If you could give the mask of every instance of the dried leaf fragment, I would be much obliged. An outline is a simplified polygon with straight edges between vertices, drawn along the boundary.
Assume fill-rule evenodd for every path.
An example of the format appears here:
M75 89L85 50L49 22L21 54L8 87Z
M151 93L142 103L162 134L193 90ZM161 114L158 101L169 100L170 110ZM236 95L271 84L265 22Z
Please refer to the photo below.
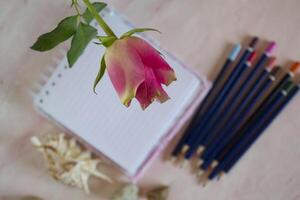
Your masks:
M148 200L167 200L167 199L169 195L169 187L165 186L161 187L160 187L153 190L149 192L148 192L147 196Z
M136 185L132 184L127 184L129 185L126 185L112 197L112 200L138 200L138 187Z

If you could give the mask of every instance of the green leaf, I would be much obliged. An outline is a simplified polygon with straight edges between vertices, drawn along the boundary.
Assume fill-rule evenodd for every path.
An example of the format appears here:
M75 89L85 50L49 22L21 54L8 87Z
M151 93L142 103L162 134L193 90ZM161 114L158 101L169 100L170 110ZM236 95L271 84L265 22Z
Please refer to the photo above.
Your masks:
M93 90L95 94L96 92L96 87L98 83L99 83L103 76L105 72L106 68L105 58L103 57L105 56L104 54L101 60L101 63L99 71L95 80L94 83Z
M128 37L136 33L138 33L148 31L155 31L159 33L161 33L159 30L151 28L137 28L133 29L125 33L121 36L121 40L122 39L126 37Z
M94 17L87 8L84 13L83 12L82 16L86 22L87 23L89 24L93 19ZM96 2L91 5L93 5L95 9L98 13L107 6L107 4L102 2Z
M55 29L48 33L41 35L31 48L32 49L38 51L47 51L53 48L59 44L65 41L75 34L77 26L77 16L72 16L64 19L59 23Z
M71 43L71 47L67 54L68 62L69 62L69 66L72 67L79 57L84 51L84 50L88 44L92 39L96 37L97 33L97 30L93 27L89 25L82 23L80 23L77 29L76 33L73 38Z
M96 38L98 38L103 46L108 47L112 45L117 39L115 36L99 36Z

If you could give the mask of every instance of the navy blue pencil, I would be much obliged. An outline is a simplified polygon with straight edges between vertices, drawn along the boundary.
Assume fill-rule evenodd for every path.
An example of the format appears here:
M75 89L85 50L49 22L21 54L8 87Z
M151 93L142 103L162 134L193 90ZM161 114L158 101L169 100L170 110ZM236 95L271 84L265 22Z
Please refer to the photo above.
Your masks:
M291 65L291 66L288 70L288 72L283 73L283 75L282 77L278 77L276 82L267 93L266 96L272 96L270 95L276 91L281 90L284 84L285 84L290 80L292 80L297 72L300 68L300 62L296 62ZM258 107L255 107L249 114L248 116L251 116ZM258 106L262 104L264 99L260 99L262 100L257 104Z
M223 160L213 171L209 176L210 179L214 178L219 172L223 172L228 173L232 168L258 138L263 132L273 121L276 117L284 108L298 92L300 86L295 84L291 81L286 84L281 92L277 94L273 101L267 106L267 108L262 111L258 117L246 126L249 128L244 138L237 143L223 159Z
M240 59L237 65L233 70L228 79L224 84L218 95L214 100L207 112L199 122L197 126L193 131L192 129L191 137L188 138L187 143L189 147L185 155L185 159L189 159L195 151L197 147L198 142L203 136L199 130L203 129L202 128L207 122L217 108L217 107L226 97L229 93L229 92L238 80L239 80L240 76L245 70L248 66L249 63L245 62L250 58L251 60L252 58L255 54L252 49L256 46L258 39L259 38L254 38L251 42L249 46L244 53Z
M214 141L210 148L211 150L204 156L207 157L204 164L200 167L205 170L207 168L214 158L230 140L243 125L244 119L248 117L244 117L242 116L247 114L248 113L246 112L251 113L251 109L255 106L255 101L252 105L245 110L244 110L242 114L236 115L238 114L234 113L233 118L232 120L231 118L231 123L226 123L226 126L221 128L222 132L218 138ZM293 78L295 73L298 69L300 65L300 63L296 62L291 67L289 71L280 81L273 90L273 94L281 89L285 83L292 79ZM260 98L256 98L257 101Z
M200 155L204 148L201 144L200 146L202 140L206 137L206 133L207 132L203 131L209 123L209 122L214 115L218 110L227 97L234 86L239 81L242 76L242 74L246 72L246 69L250 67L251 63L251 61L255 58L256 52L252 52L249 57L247 61L242 65L239 71L239 74L235 74L238 76L232 78L229 84L226 84L225 88L221 91L219 96L215 98L217 99L216 100L209 110L207 112L203 119L200 121L200 125L198 125L195 130L194 128L194 133L195 137L190 140L191 143L190 148L186 155L186 159L189 159L193 154L196 150L196 155Z
M189 135L189 134L194 127L195 125L200 119L205 112L205 111L208 107L211 101L218 92L218 90L219 90L223 80L230 66L236 59L241 49L241 44L236 44L238 45L235 45L225 62L219 73L216 78L211 89L210 89L208 93L197 110L196 109L195 115L190 124L185 134L178 144L177 145L172 154L172 156L176 156L181 152L182 154L187 147L188 146L184 146L186 139Z
M249 132L254 130L255 131L264 121L269 115L273 108L279 107L278 102L283 98L278 98L284 95L281 94L286 94L286 92L281 92L286 90L286 89L290 87L288 86L293 85L291 79L283 84L282 89L272 92L263 103L256 112L252 115L247 124L244 125L239 132L238 136L236 136L233 140L233 142L229 143L227 147L223 153L222 151L221 157L220 155L219 160L215 160L209 167L201 177L201 179L204 183L205 184L212 173L217 173L214 171L218 171L222 170L223 166L233 158L229 158L230 153L234 152L238 152L234 149L243 141L243 139L247 137Z
M265 66L267 61L269 60L268 66L272 66L275 59L276 58L272 58L270 62L269 56L275 45L275 43L271 42L266 49L265 53L260 58L257 63L246 77L245 80L242 80L233 87L231 94L224 102L220 102L218 109L211 118L206 125L201 131L204 136L199 142L199 148L203 152L198 152L198 157L200 157L202 153L206 151L206 149L210 144L214 138L218 136L219 131L215 131L220 129L220 125L224 125L223 121L227 121L229 115L237 109L240 104L243 100L248 94L251 89L260 79L262 75L268 76L269 73L265 71L263 67Z
M258 101L265 95L269 88L273 85L277 78L280 73L280 67L276 67L270 72L270 68L266 68L259 78L257 83L253 85L253 86L250 90L248 95L243 99L241 104L235 112L232 112L227 121L225 122L223 127L221 127L216 131L220 133L214 140L206 150L202 157L204 162L201 166L202 170L206 170L210 165L219 153L236 134L239 129L243 126L243 121L251 111L257 104Z

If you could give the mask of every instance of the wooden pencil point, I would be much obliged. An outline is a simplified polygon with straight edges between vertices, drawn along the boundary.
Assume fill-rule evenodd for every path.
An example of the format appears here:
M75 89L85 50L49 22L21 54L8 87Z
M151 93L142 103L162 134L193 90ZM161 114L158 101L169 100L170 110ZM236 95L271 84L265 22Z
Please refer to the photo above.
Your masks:
M186 166L187 164L187 160L186 159L182 159L179 165L180 168L182 168Z
M192 156L191 163L191 172L193 173L197 173L199 169L198 165L199 159L198 158L194 156L193 158Z
M199 159L197 163L197 167L199 168L202 164L204 161L201 159Z
M218 164L218 161L213 161L213 162L204 173L202 173L199 179L200 183L201 183L204 185L202 186L206 186L207 182L208 182L209 178L210 175Z
M211 165L211 168L213 169L220 163L216 160L214 160Z
M180 165L181 161L182 163L182 158L179 156L177 156L174 160L174 165L177 166L175 165Z
M181 150L181 154L184 154L182 155L187 154L185 153L189 150L189 146L188 145L184 145L182 149Z
M204 170L202 170L200 169L197 174L198 177L200 177L204 174Z
M208 181L208 175L206 170L199 178L199 183L204 187L205 187Z
M205 149L205 147L203 146L199 146L196 152L196 156L199 157L201 157Z
M217 181L221 181L220 180L225 174L225 172L223 171L219 173L217 177Z
M208 181L208 177L205 177L203 181L202 186L205 187L206 186Z
M178 154L174 162L175 165L180 165L178 166L183 167L183 165L185 161L185 155L189 149L189 146L188 145L184 145L179 154L179 156Z

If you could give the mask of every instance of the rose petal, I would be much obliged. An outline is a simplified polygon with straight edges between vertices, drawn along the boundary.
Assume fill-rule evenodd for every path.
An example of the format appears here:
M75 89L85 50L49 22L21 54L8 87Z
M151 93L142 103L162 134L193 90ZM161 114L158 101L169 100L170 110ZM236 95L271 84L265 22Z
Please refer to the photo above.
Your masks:
M136 95L136 98L139 102L143 110L147 108L152 102L151 103L151 99L148 98L147 91L147 86L145 80L138 88Z
M124 39L115 41L113 45L107 48L105 55L105 61L107 66L107 70L114 87L122 101L125 106L129 106L132 99L135 97L137 89L142 82L143 82L145 78L144 69L144 65L141 60L135 49L128 46L126 40Z
M142 108L142 109L146 109L155 99L162 103L168 100L170 98L169 97L162 87L161 86L161 85L157 79L152 69L147 67L145 67L145 80L139 87L136 94L136 97L140 104Z
M173 81L176 80L176 76L174 71L169 65L161 56L158 51L145 41L137 37L130 37L127 42L132 47L137 51L140 56L141 59L144 64L145 65L152 68L159 82L163 84L168 85Z

